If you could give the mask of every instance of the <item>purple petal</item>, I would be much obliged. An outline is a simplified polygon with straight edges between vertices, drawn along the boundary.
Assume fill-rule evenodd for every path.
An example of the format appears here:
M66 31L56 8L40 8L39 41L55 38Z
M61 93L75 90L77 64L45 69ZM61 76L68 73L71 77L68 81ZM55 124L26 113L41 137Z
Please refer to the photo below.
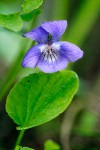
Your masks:
M62 52L67 58L70 62L74 62L79 59L83 57L83 52L79 47L74 44L67 42L58 42L61 43L61 50Z
M57 71L65 69L67 67L68 61L65 56L61 53L60 52L59 57L56 61L55 59L55 62L50 63L46 60L45 60L42 58L40 58L37 65L38 65L39 69L46 73L50 73L57 72Z
M37 65L39 57L40 57L40 50L39 50L41 45L39 44L38 44L34 46L29 50L28 51L24 57L22 62L22 66L23 68L30 67L28 68L33 68Z
M67 21L65 20L59 20L61 21L56 21L46 22L41 25L41 27L51 34L52 36L52 40L55 41L59 41L59 40L65 31L67 26Z
M22 35L24 36L32 39L39 43L46 43L48 40L48 32L46 31L41 27L36 27L38 28L35 28L29 32L28 32Z

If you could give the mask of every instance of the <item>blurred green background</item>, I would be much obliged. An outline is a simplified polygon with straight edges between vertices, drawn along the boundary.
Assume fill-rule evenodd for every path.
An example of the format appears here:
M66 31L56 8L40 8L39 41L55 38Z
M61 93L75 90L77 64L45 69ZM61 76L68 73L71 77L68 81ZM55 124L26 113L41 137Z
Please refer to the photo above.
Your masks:
M42 6L40 9L41 13L34 18L33 22L31 21L24 23L23 29L17 33L2 27L0 27L0 92L1 96L0 103L0 150L11 150L15 142L18 135L18 131L16 131L16 126L13 122L8 116L5 111L5 107L6 97L10 90L13 86L16 81L28 74L39 71L38 68L34 69L22 69L20 64L23 56L27 50L31 47L31 43L34 44L31 40L23 38L21 33L28 31L28 27L31 23L32 25L31 29L38 25L43 21L56 20L61 20L66 19L68 22L68 27L65 33L62 38L62 40L71 42L78 45L84 52L84 57L80 60L74 63L68 65L68 69L74 70L78 75L80 79L80 85L79 90L73 101L67 110L57 118L43 125L27 130L23 139L21 145L26 146L33 147L37 150L43 150L43 144L47 139L51 139L57 142L61 145L61 150L100 150L100 15L100 0L45 0ZM20 0L0 0L0 14L7 14L14 13L20 10L20 4L23 2Z

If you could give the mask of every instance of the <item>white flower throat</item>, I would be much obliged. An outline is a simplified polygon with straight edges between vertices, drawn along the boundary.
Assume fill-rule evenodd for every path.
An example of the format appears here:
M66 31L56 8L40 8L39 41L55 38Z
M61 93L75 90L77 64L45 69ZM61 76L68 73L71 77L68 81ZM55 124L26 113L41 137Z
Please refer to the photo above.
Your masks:
M60 45L58 44L53 43L52 45L44 44L46 45L41 46L40 50L41 52L41 56L42 58L50 63L51 63L55 62L58 58L59 56L58 52L60 49Z

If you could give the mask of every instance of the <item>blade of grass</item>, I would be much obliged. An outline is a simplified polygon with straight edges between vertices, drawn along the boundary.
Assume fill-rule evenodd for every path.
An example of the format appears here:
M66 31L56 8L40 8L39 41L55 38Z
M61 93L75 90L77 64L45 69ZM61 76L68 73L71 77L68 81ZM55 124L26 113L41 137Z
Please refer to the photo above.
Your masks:
M72 20L70 24L68 29L68 33L67 33L65 38L66 40L74 43L80 45L82 45L93 26L95 22L99 15L100 7L100 0L84 0L82 4L77 12L75 16Z

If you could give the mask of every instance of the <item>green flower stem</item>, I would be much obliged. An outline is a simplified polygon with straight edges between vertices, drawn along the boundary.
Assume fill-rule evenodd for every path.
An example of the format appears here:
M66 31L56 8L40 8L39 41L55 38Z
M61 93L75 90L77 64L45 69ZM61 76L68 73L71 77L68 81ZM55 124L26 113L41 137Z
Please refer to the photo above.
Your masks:
M21 62L26 50L27 49L31 46L32 42L26 42L29 40L25 39L21 41L21 45L22 45L19 53L17 57L13 63L12 67L10 69L8 73L7 71L7 76L4 82L3 81L3 85L1 85L0 92L0 101L1 101L6 93L14 82L15 79L19 72L20 72L21 68ZM25 42L28 43L26 46Z
M25 132L25 130L21 130L18 136L17 140L15 144L14 150L15 150L18 145L20 145L22 139Z
M10 88L14 82L17 77L18 74L21 70L22 69L21 66L22 59L25 54L25 53L31 46L33 42L33 41L28 40L30 39L23 39L19 45L21 45L21 47L18 55L13 63L13 64L6 74L7 74L6 78L2 85L1 84L0 93L0 101L4 100L3 99L3 98ZM27 30L31 30L32 27L33 29L33 24L35 24L36 18L34 17L32 21L31 21L29 26L28 26Z

